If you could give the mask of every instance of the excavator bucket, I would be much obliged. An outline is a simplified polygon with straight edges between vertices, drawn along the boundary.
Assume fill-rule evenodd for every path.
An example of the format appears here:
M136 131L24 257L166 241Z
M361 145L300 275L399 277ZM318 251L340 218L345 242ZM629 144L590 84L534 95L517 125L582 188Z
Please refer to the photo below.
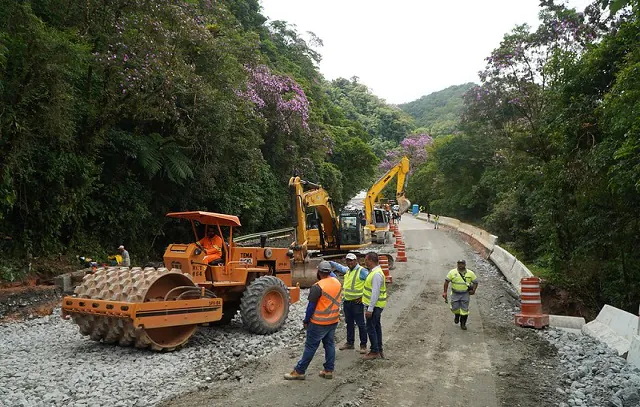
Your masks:
M398 196L397 199L399 207L399 214L403 215L402 214L408 211L411 206L411 202L406 198L403 196Z

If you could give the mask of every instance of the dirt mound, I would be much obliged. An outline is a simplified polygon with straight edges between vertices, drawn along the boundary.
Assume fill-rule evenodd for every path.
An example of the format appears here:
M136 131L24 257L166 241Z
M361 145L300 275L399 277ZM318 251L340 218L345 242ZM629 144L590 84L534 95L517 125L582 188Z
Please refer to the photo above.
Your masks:
M595 319L597 315L597 311L589 307L576 295L567 290L548 283L543 283L541 292L543 312L550 314L583 317L588 321Z
M21 287L16 287L0 289L0 321L25 319L31 316L36 316L49 315L56 306L60 304L61 295L54 286L25 286Z

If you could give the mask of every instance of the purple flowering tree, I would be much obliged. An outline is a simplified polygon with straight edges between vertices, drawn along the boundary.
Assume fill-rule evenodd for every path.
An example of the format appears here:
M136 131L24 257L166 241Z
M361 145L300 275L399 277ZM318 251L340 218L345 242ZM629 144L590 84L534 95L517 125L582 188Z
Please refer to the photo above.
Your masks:
M238 90L237 94L253 104L257 112L261 116L274 121L276 126L287 134L291 134L294 128L301 127L305 132L309 131L308 121L309 117L309 102L303 90L297 82L288 76L275 74L265 65L259 65L255 67L248 66L244 67L249 75L245 90Z
M427 161L427 147L433 143L433 138L427 134L414 134L416 135L411 135L402 140L397 148L389 152L386 157L379 165L380 170L387 171L398 163L404 155L410 160L410 174L414 168L418 168L423 163Z
M588 13L582 13L548 2L541 14L542 23L536 31L532 31L528 25L517 26L513 31L505 36L499 47L494 50L488 58L486 68L478 74L483 84L468 91L465 96L470 115L488 122L494 121L496 115L513 117L515 122L526 131L538 133L539 119L546 108L546 92L555 85L563 81L568 69L573 61L586 50L587 46L595 41L601 33L597 24L589 24L587 20L598 18L598 10L594 8L587 9Z

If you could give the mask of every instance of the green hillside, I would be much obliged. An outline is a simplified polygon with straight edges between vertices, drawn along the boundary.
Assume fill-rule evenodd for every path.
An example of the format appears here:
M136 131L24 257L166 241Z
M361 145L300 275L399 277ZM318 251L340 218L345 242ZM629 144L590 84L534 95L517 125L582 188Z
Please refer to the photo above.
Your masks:
M470 89L477 85L473 83L464 83L466 84L452 86L437 92L426 95L414 101L398 106L404 111L414 118L418 127L427 129L429 133L434 136L450 134L454 132L457 128L463 108L463 100L462 96Z

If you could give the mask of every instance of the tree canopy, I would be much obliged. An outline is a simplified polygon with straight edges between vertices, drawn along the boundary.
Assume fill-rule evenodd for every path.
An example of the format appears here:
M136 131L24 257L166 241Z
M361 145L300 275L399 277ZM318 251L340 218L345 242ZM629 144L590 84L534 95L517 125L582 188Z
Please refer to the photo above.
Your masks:
M640 293L630 282L640 278L640 253L634 249L640 246L640 84L637 73L640 62L640 9L634 1L633 8L604 10L603 3L621 3L596 1L581 13L550 1L542 1L541 25L535 30L525 25L515 27L487 58L486 69L480 73L481 84L466 93L460 133L439 138L429 148L429 160L419 168L410 180L409 194L428 204L429 210L481 225L500 237L501 243L530 265L535 272L551 281L568 287L592 306L608 303L634 311L640 299Z
M460 124L460 120L464 107L463 97L465 93L476 85L473 83L466 83L466 84L451 86L443 90L431 93L411 102L399 105L402 110L412 116L415 120L417 126L434 137L451 134L459 130Z
M207 210L240 215L244 232L270 229L289 225L287 180L294 174L325 185L338 205L372 183L380 156L378 140L391 140L394 146L412 129L411 118L371 94L365 86L354 81L326 81L318 70L320 40L312 34L303 37L286 21L265 21L257 0L189 1L144 1L72 2L60 0L0 1L0 213L0 247L7 260L0 273L7 270L12 258L19 269L36 257L58 254L105 254L125 243L135 259L158 256L168 242L189 238L188 229L163 217L168 211Z

